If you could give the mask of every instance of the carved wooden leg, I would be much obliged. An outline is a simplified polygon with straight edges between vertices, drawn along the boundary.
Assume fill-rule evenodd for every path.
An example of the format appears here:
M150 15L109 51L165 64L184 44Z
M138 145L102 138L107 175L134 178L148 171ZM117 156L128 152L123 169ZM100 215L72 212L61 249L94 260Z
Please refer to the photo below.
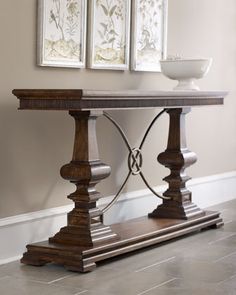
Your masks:
M169 199L163 200L163 204L157 207L153 212L149 214L149 217L171 218L182 219L188 219L205 215L204 211L200 209L194 204L192 202L191 192L186 187L186 183L190 178L185 173L185 169L196 162L197 158L195 154L187 149L186 143L185 126L185 115L190 112L191 108L180 108L176 109L170 109L167 111L170 117L168 145L166 151L162 153L158 156L158 161L166 167L170 169L171 172L169 176L165 177L164 180L170 185L163 195Z
M50 238L50 242L53 243L68 244L77 246L90 247L117 239L119 237L113 232L112 232L110 227L102 224L99 217L101 216L102 212L96 207L96 201L101 197L100 193L96 191L95 186L101 180L109 176L110 172L110 167L99 160L96 133L96 119L102 113L89 111L85 112L73 111L69 113L75 120L75 137L73 157L72 161L68 164L62 167L61 172L61 176L65 179L69 180L76 185L76 191L67 197L75 202L75 207L68 215L68 225L60 230L54 237Z

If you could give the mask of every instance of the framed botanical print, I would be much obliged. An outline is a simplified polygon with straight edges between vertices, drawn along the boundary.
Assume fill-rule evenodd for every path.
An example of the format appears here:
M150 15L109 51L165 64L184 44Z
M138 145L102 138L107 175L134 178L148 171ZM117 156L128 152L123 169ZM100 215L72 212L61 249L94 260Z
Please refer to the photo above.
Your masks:
M90 34L89 43L89 54L88 67L95 69L127 70L129 66L130 20L130 12L131 0L91 0L89 10L89 30Z
M38 44L37 48L38 52L38 64L39 66L72 67L81 68L85 67L85 56L86 48L85 44L86 38L86 27L87 5L87 0L38 0Z
M131 65L131 69L135 71L145 71L160 72L160 65L159 61L164 58L166 54L167 32L167 12L168 0L133 0L132 15L132 42Z

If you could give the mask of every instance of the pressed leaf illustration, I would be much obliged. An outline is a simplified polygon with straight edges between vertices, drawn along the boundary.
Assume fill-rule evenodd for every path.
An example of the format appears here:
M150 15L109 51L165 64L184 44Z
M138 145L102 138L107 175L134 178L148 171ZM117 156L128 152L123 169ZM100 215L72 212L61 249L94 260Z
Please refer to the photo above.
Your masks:
M163 51L163 38L164 26L163 22L164 16L164 0L135 0L136 9L137 13L136 20L136 63L138 67L144 65L151 68L159 67L159 61L162 57Z
M81 59L81 0L48 0L45 1L47 9L46 14L47 28L44 41L44 53L46 60L50 61L59 60L65 61L70 60L80 61Z
M93 63L108 64L125 64L125 36L126 32L125 23L126 14L127 0L96 0L96 13L94 30L95 38L95 46L94 44L95 53L93 59Z

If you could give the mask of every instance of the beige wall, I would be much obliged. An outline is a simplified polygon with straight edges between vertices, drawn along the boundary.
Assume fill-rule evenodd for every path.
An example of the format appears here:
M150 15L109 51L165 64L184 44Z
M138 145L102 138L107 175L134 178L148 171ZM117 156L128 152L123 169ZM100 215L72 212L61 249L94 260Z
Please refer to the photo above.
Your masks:
M69 203L65 197L74 187L59 177L59 168L71 159L73 140L73 120L64 112L17 111L18 102L11 92L15 88L74 88L107 89L170 89L175 83L166 79L159 74L66 69L42 68L35 66L36 36L36 0L9 0L0 2L0 135L0 218L62 205ZM199 84L202 89L229 90L230 94L226 99L224 107L206 107L194 109L187 119L187 131L189 148L198 154L198 163L187 171L191 176L196 177L236 170L236 12L236 0L169 0L168 54L178 53L186 57L203 56L211 56L215 59L210 72ZM99 187L105 195L113 194L127 170L125 163L126 159L126 150L118 135L104 119L100 119L98 125L99 144L102 145L101 158L114 167L112 176ZM145 148L145 171L152 185L161 184L161 178L167 175L168 171L156 164L156 155L165 148L167 135L167 116L152 130L153 142L149 139ZM138 144L145 127L154 115L154 109L145 111L113 112L114 116L119 120L129 136L133 145ZM128 185L127 191L143 188L142 182L135 177Z

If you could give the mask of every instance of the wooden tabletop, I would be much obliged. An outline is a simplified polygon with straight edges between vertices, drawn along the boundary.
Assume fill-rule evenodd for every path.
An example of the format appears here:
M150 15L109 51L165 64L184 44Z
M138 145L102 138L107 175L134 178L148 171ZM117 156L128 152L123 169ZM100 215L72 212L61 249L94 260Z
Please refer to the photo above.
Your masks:
M20 101L19 109L40 110L92 110L96 109L100 110L115 109L131 109L161 107L167 108L191 106L218 105L222 105L224 102L224 98L228 93L224 91L149 91L135 90L113 91L100 91L76 89L16 89L12 92Z

